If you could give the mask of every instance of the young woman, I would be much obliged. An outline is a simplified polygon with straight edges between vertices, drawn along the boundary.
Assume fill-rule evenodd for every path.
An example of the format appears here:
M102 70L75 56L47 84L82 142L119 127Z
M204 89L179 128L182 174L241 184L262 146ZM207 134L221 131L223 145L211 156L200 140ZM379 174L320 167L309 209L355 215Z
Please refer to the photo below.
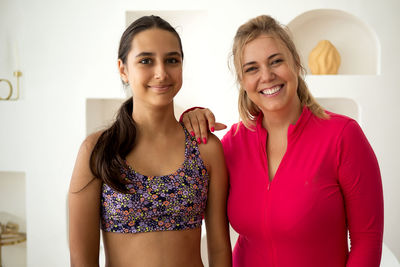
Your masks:
M118 56L118 67L123 83L132 90L133 96L122 105L115 122L109 129L89 135L81 146L71 180L69 198L69 217L71 266L99 266L99 254L100 230L102 230L107 266L172 267L203 266L200 255L201 224L204 215L207 229L208 250L210 266L231 266L231 254L226 214L227 176L221 143L214 135L209 138L208 144L199 148L196 141L174 117L173 99L182 86L182 68L183 54L180 37L171 25L157 16L145 16L132 23L126 30L121 38Z
M284 28L270 16L259 16L240 26L234 39L233 56L239 88L239 111L242 121L232 126L222 140L229 177L228 218L233 228L240 234L233 252L233 266L238 267L252 266L301 267L379 267L381 255L383 230L383 200L381 178L378 164L372 148L356 121L344 116L325 111L311 95L302 77L304 71L294 44ZM206 109L198 109L184 114L183 119L187 128L197 136L203 138L207 136L207 130L217 127L212 113ZM352 246L348 249L347 236L348 231Z

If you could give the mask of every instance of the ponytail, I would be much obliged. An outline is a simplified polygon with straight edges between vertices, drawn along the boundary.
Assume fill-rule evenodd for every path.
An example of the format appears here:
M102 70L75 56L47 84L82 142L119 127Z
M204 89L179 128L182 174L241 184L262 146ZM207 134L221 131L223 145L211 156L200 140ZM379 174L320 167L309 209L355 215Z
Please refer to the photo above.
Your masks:
M101 134L92 152L90 159L90 168L95 177L100 179L114 189L120 192L127 193L126 185L127 183L121 176L121 168L125 165L124 161L129 152L133 149L136 135L136 126L132 117L133 105L133 98L131 97L123 103L118 112L116 120L112 125Z

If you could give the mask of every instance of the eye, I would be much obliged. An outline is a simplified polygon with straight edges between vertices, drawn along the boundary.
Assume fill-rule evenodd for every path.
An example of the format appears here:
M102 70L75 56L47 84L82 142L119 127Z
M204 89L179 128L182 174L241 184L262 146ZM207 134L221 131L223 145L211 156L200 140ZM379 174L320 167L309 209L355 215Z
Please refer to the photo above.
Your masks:
M148 58L144 58L140 60L139 63L142 64L151 64L152 63L152 59Z
M173 64L175 64L180 63L180 59L176 58L167 58L166 61L166 63Z
M271 62L271 65L279 65L282 61L283 63L283 59L279 58L274 60Z
M245 69L244 68L244 73L248 73L253 72L258 69L256 68L258 67L253 66Z

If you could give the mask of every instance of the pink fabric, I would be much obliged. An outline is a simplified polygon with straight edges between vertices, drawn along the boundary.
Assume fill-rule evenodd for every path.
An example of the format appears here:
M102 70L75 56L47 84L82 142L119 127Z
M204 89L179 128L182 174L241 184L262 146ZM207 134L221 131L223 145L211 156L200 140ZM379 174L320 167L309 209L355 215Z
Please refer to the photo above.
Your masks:
M296 124L289 126L287 150L273 180L269 183L266 150L267 131L261 125L262 117L259 117L255 131L250 131L242 125L235 136L237 124L233 125L222 141L230 178L228 205L228 215L231 225L240 235L233 252L233 267L240 267L364 267L379 267L381 255L383 230L383 194L379 167L373 151L357 122L347 117L330 113L330 120L323 120L314 116L308 108L304 108L302 114ZM347 233L349 229L352 250L347 247Z

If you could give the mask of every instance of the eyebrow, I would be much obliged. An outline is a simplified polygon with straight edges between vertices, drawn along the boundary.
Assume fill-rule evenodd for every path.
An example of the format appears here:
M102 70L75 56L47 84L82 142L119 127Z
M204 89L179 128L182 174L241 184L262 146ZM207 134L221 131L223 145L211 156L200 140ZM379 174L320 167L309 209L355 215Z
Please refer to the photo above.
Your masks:
M151 56L155 56L155 53L149 52L142 52L138 54L137 53L136 58L141 57ZM181 53L174 51L175 52L170 52L166 53L166 56L177 56L182 57Z
M256 61L252 61L248 62L242 65L242 68L247 67L245 66L256 64ZM281 55L281 53L277 53L273 54L268 57L268 61L269 60L279 55Z

